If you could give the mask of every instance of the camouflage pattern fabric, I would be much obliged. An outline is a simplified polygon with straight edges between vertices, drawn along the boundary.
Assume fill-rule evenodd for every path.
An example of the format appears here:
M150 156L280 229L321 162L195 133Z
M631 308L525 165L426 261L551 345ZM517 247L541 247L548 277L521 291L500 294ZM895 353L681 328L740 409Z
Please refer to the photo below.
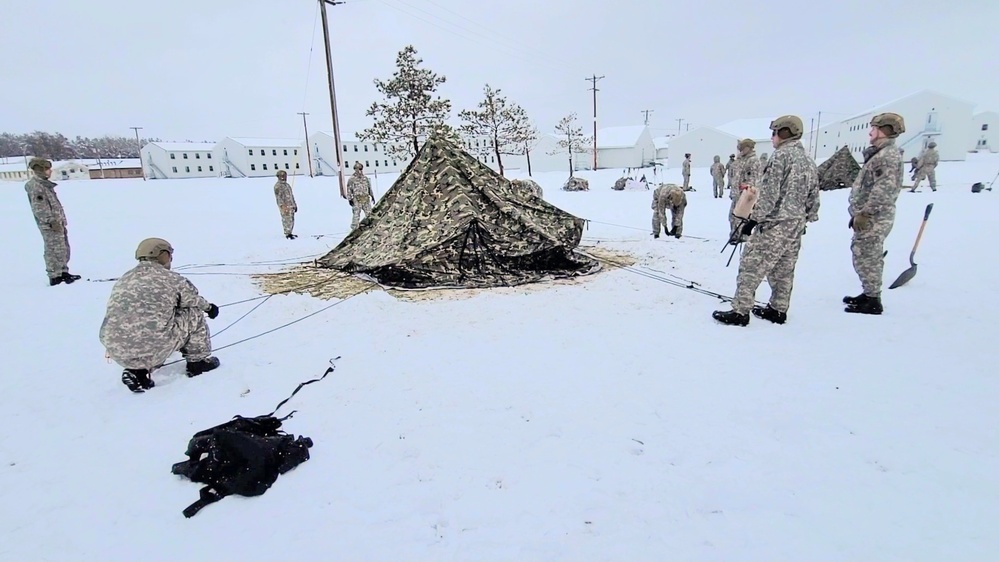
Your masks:
M915 191L922 180L928 179L931 189L936 190L936 185L935 169L939 162L939 156L936 148L926 148L920 155L917 162L915 175L914 177L915 183L912 190Z
M588 191L589 187L588 180L581 178L573 176L568 179L565 183L562 188L565 191Z
M780 312L787 312L793 283L794 271L806 222L818 221L819 197L817 168L797 137L780 141L756 185L759 190L759 196L750 218L760 224L751 236L740 261L736 293L732 306L734 311L741 314L748 314L753 305L757 288L764 279L768 280L772 291L770 305Z
M720 162L720 157L715 155L714 161L710 168L710 172L713 179L713 194L715 198L723 198L725 182L725 174L726 170L724 165Z
M384 285L402 288L422 288L443 287L464 288L510 286L557 277L567 277L591 273L599 269L598 263L574 252L580 240L585 221L515 187L510 182L446 139L435 135L427 141L410 164L363 222L333 250L318 261L321 266L372 277Z
M288 182L279 180L274 187L274 193L281 217L283 230L286 236L293 233L295 218L295 214L298 210L291 187Z
M126 369L153 369L159 367L175 351L181 351L187 361L205 360L211 353L210 336L204 314L210 306L190 281L153 260L143 259L115 283L108 301L106 315L100 329L100 340L113 360Z
M685 158L682 164L683 187L682 185L683 191L689 191L689 182L691 170L691 161L689 158Z
M623 191L627 184L629 178L625 177L621 177L615 181L614 186L611 188L614 190Z
M517 179L511 181L512 186L517 189L522 190L535 196L535 197L543 199L543 189L538 183L531 179Z
M362 210L366 218L372 214L372 204L370 198L364 198L361 203L354 201L352 205L352 214L351 231L356 230L360 223Z
M676 236L681 235L683 228L683 217L687 201L686 195L680 186L673 184L661 184L653 193L653 199L652 208L654 212L652 222L654 235L659 234L666 226L666 211L669 210L671 217L671 226L665 233Z
M820 190L833 190L852 186L861 169L847 146L843 146L837 152L818 167L819 186Z
M864 294L870 297L880 297L883 281L883 248L885 240L893 228L897 200L901 187L901 177L899 170L901 155L893 139L885 139L877 145L864 150L865 162L853 185L850 196L849 213L854 218L861 214L870 218L868 228L861 230L854 228L851 249L854 268L861 282Z
M56 278L68 272L68 263L71 256L67 230L67 221L64 209L56 194L55 189L57 184L41 176L36 173L25 185L25 189L33 215L43 240L43 253L46 270L49 278Z
M733 157L728 160L725 166L725 171L727 176L728 186L729 190L736 186L735 181L737 169L737 160Z
M352 208L352 217L351 230L356 230L360 221L360 215L363 209L365 217L370 216L372 209L372 202L374 198L369 179L365 176L361 170L355 169L353 175L349 178L346 186L348 201Z

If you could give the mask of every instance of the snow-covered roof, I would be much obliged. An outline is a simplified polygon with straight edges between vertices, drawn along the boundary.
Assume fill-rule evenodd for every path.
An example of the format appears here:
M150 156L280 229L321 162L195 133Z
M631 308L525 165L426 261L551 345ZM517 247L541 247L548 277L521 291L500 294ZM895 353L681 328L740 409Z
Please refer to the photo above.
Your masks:
M935 96L949 98L972 106L976 105L968 101L928 89L923 89L900 97L869 108L866 110L855 114L842 120L843 121L850 121L876 112L880 112L890 108L900 102L919 95L927 94Z
M632 126L610 127L598 129L597 134L597 147L606 149L617 148L630 148L636 146L640 137L648 127L644 126Z
M0 164L0 172L13 172L26 171L26 167L25 162L23 160L15 162L13 161L8 161L8 163Z
M735 120L716 127L715 128L720 131L734 136L740 139L759 139L770 138L771 134L769 128L772 118L748 118Z
M283 138L279 139L273 138L256 138L234 137L228 137L232 140L248 148L299 148L304 142L299 139L291 139Z
M137 158L114 159L112 158L103 158L98 161L98 159L83 159L83 162L92 169L116 169L141 168L141 160Z
M149 144L157 146L167 151L187 151L191 152L206 151L212 151L216 143L177 142L163 142L157 141L149 143Z
M672 137L666 136L658 137L653 138L653 142L657 150L664 149L668 148L669 142Z

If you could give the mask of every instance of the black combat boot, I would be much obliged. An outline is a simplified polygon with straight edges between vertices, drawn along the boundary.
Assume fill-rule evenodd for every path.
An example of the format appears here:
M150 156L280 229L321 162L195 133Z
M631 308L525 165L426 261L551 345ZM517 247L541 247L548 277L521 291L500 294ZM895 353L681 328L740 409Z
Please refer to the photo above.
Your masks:
M293 234L287 234L286 237L288 239L296 239L297 237L297 235Z
M849 305L856 305L861 304L867 301L870 297L863 293L859 294L861 295L855 296L847 296L843 298L843 303Z
M194 377L217 368L220 366L220 362L218 358L211 356L203 360L191 362L192 361L187 362L187 377Z
M70 284L82 278L80 277L82 276L71 274L68 272L64 272L61 277L61 278L66 284Z
M141 393L154 387L156 383L149 377L149 371L145 369L125 369L122 374L121 380L133 393Z
M712 317L717 321L726 325L743 326L747 326L749 322L749 314L740 314L732 310L730 311L717 311L713 312Z
M769 303L766 307L756 306L752 307L752 314L757 317L771 322L777 324L784 324L787 319L787 314L774 309Z
M655 239L656 239L660 238L660 234L658 233L654 233L653 235Z
M64 278L61 276L53 278L50 278L50 286L55 286L64 282Z
M865 296L865 300L855 304L848 305L845 309L846 312L851 313L878 315L882 314L883 310L882 302L880 298L868 297Z

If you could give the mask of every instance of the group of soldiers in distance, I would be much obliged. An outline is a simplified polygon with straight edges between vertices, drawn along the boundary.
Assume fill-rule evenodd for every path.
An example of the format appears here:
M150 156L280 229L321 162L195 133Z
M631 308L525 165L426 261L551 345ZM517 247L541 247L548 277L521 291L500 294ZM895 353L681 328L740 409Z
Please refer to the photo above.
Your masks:
M713 318L726 325L747 326L751 315L782 325L786 322L796 264L806 223L818 220L819 196L817 167L800 142L804 127L799 117L791 115L776 118L770 126L774 151L768 162L755 154L755 142L746 138L737 143L738 154L725 169L717 157L711 171L715 181L715 197L719 197L719 168L729 174L732 202L730 244L747 243L740 260L736 292L730 311L714 311ZM167 241L156 237L142 240L134 253L138 264L116 281L111 291L99 336L108 356L123 368L121 383L138 394L156 386L149 375L177 350L186 362L186 374L191 377L219 368L221 362L213 356L208 320L218 317L219 307L205 299L188 279L171 270L175 248ZM896 199L902 186L902 156L894 140L906 130L901 115L883 112L872 119L862 170L855 181L849 199L853 262L864 292L843 298L848 313L882 314L883 243L894 225ZM81 276L69 273L70 250L65 212L56 194L51 161L35 157L28 163L33 175L24 187L44 244L44 260L50 286L74 283ZM686 155L683 167L684 185L664 184L653 193L653 233L657 239L661 232L680 238L690 174L690 154ZM353 213L351 229L357 229L362 212L370 215L374 195L359 161L347 185L347 197ZM298 208L285 171L278 171L274 192L285 237L295 240L294 221ZM936 153L922 155L915 171L928 178L935 191ZM766 307L754 306L755 291L765 278L773 291ZM738 217L736 212L742 193L749 189L756 199L750 212ZM533 182L516 184L541 198L541 188ZM665 228L665 211L671 211L671 227Z

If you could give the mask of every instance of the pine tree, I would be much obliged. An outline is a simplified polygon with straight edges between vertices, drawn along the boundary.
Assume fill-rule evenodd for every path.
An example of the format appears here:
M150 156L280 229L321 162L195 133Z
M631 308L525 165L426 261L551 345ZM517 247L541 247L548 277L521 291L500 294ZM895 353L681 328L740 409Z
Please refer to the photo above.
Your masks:
M366 112L367 116L374 118L373 126L357 134L360 140L384 144L389 155L396 158L405 159L411 158L420 149L420 141L435 133L442 135L457 144L460 140L455 130L445 122L450 118L451 102L436 95L437 87L446 82L446 77L420 67L422 62L413 46L409 45L398 53L396 62L397 68L390 80L374 79L376 90L385 98L380 102L374 102Z
M589 152L589 146L593 141L589 138L584 136L581 127L576 124L576 113L571 113L563 118L555 125L555 132L558 139L556 146L549 154L554 155L560 154L568 151L570 177L572 177L574 171L573 162L573 155Z
M517 104L509 102L499 89L494 89L487 83L483 89L484 99L478 105L479 110L464 110L459 114L462 121L461 131L467 135L477 137L487 137L490 141L486 149L494 154L499 168L500 176L504 173L502 154L512 155L521 153L522 145L519 141L524 135L523 131L531 126L525 110Z
M540 132L533 123L525 122L522 127L518 128L514 136L514 141L521 151L517 153L526 155L528 174L530 178L532 175L531 160L530 158L531 150L535 147L541 136Z

